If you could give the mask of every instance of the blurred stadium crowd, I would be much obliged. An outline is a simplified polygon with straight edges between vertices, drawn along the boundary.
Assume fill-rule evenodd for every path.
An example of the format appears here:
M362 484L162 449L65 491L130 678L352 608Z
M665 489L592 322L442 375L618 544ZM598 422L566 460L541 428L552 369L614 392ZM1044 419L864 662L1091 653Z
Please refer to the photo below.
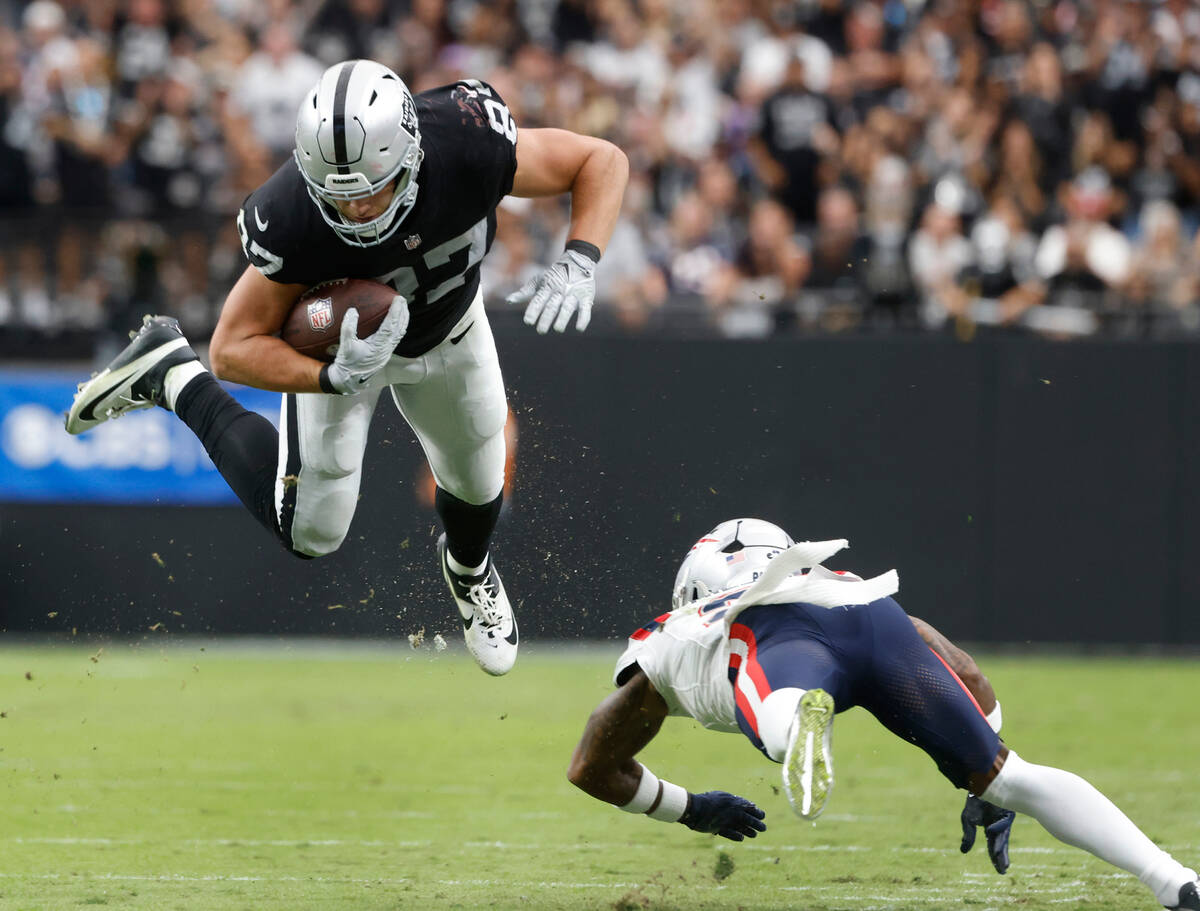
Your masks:
M70 333L116 337L148 310L174 313L196 338L210 332L226 290L244 267L233 219L241 199L290 155L295 107L326 64L349 57L371 57L396 69L416 92L468 75L486 79L503 95L520 126L559 126L609 138L629 153L633 172L622 219L601 268L597 322L609 331L699 333L743 337L841 331L1025 332L1052 336L1166 337L1200 331L1200 7L1189 0L493 0L0 0L0 334L43 352ZM565 229L564 200L506 200L494 248L484 265L489 299L496 302L560 249Z

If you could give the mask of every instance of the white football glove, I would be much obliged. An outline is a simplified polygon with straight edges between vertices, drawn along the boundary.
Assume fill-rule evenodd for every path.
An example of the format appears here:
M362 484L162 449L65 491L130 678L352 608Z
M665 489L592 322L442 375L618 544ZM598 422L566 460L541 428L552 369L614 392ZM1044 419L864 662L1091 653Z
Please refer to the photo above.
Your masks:
M344 395L357 394L387 364L395 348L406 332L410 317L406 299L401 295L396 295L392 301L387 314L376 331L364 340L357 337L358 313L356 308L349 308L344 315L340 329L339 347L334 361L325 368L327 378L334 391Z
M510 304L527 304L523 320L526 325L536 325L538 334L545 334L552 325L557 332L564 332L572 316L578 309L577 330L582 331L588 326L595 293L595 270L597 263L587 256L575 250L567 250L541 275L530 279L517 291L507 296L506 302Z

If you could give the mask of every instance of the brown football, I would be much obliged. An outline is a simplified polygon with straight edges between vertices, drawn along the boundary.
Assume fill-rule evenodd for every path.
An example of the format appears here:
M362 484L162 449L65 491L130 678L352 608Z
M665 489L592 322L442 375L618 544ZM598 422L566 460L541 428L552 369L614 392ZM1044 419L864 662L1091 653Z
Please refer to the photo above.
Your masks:
M300 296L279 333L282 339L302 354L326 362L333 362L339 342L342 320L348 308L356 308L358 312L357 336L363 339L374 333L386 315L396 291L387 285L364 279L336 279L313 286Z

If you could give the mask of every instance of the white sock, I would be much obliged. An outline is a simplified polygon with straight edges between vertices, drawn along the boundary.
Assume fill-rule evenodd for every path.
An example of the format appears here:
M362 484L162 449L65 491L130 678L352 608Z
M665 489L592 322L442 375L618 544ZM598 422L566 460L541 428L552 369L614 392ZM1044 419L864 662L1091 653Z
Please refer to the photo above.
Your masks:
M487 563L486 555L483 562L477 566L473 567L468 567L456 560L447 547L446 554L447 562L451 570L459 575L479 576L483 573Z
M1184 867L1156 845L1118 808L1092 785L1077 775L1059 769L1026 762L1010 750L1002 770L980 797L992 803L1033 817L1053 836L1066 843L1080 848L1136 876L1153 891L1160 904L1175 904L1180 886L1196 878L1196 873Z
M166 406L173 411L178 396L189 382L200 374L207 372L199 360L191 360L168 369L164 381L164 398Z
M806 690L794 687L784 687L771 692L755 710L759 736L769 757L776 762L784 762L788 745L788 736L799 702Z

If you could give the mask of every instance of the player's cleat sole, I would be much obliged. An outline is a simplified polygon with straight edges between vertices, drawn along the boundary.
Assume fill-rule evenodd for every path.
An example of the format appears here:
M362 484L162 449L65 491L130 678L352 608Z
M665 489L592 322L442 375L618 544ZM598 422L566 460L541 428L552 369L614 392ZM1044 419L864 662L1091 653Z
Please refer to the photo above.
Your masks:
M464 627L464 636L468 650L486 673L497 676L507 673L515 663L518 645L518 632L514 614L498 574L489 555L484 572L477 576L460 575L450 568L447 558L446 534L441 534L437 543L439 559L444 577L458 608Z
M72 434L79 434L108 420L116 419L129 411L152 407L161 403L165 373L171 367L197 358L179 328L178 322L171 317L147 315L141 329L131 335L132 341L102 371L80 385L65 421L66 430Z
M834 780L831 740L835 708L833 698L823 689L807 690L801 698L789 731L788 745L783 764L782 775L785 792L791 807L801 818L814 819L820 815L833 788Z
M1184 884L1179 891L1178 903L1171 906L1164 906L1173 911L1200 911L1200 881L1195 881Z

